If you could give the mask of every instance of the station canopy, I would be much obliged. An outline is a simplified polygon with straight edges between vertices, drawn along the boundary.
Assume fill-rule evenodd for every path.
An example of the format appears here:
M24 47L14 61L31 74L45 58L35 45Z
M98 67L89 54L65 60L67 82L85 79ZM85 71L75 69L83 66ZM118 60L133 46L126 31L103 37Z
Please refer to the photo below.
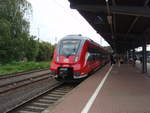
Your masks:
M137 47L142 46L145 40L147 44L150 44L150 0L69 0L70 2L70 7L74 9L77 9L79 12L89 23L111 46L116 52L121 53L131 49L133 49Z

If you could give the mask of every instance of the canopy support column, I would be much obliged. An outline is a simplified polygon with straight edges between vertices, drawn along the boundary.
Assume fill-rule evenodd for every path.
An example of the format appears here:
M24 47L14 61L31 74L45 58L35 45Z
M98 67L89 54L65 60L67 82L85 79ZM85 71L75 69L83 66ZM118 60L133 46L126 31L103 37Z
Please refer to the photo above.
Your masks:
M142 51L142 57L143 55L142 60L142 73L147 73L147 58L146 45L146 40L144 38L143 42Z
M132 52L132 58L134 61L135 55L135 49L133 49Z

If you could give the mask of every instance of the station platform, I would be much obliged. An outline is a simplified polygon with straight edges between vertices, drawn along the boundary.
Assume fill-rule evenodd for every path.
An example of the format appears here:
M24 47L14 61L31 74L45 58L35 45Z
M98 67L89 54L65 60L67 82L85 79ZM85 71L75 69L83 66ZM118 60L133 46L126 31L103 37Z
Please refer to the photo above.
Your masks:
M105 66L105 67L98 71L83 82L77 87L74 89L61 100L59 101L54 109L50 109L50 111L46 111L44 112L51 113L150 113L150 77L148 77L144 74L141 73L141 71L129 64L121 64L120 67L116 64L112 66L109 64Z

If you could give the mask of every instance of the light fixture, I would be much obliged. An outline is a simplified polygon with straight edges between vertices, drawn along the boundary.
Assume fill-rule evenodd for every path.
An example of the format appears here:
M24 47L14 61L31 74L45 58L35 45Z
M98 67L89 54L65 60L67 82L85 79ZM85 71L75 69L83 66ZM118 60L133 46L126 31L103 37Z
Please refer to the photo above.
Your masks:
M111 24L112 24L112 16L107 16L108 23Z

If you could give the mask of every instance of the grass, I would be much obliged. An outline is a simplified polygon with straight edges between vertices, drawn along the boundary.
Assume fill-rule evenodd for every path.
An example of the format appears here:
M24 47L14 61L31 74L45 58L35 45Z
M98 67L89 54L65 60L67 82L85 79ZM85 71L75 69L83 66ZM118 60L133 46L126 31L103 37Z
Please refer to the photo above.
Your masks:
M15 62L3 65L4 64L0 64L0 75L9 74L19 72L31 70L40 69L49 68L50 66L50 61L46 61L48 62Z

